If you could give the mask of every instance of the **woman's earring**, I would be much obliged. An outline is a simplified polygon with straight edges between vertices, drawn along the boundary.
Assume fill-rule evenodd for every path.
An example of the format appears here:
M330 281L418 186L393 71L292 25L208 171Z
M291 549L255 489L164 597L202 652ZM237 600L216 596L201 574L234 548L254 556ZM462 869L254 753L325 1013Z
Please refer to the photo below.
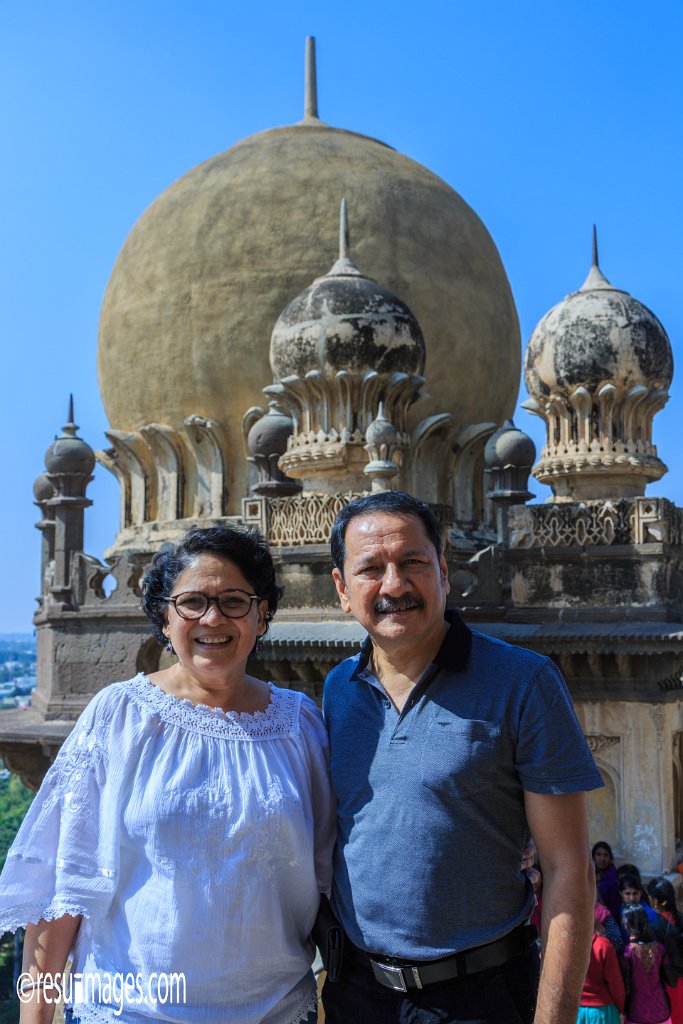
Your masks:
M167 638L167 641L165 649L170 654L175 654L175 652L173 648L172 643L170 638Z

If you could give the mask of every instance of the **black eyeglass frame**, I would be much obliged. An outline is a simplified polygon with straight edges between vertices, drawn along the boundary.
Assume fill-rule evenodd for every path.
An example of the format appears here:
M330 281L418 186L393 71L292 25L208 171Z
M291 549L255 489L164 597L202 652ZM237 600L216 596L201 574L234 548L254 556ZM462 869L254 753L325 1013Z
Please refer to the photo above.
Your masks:
M211 595L198 591L186 591L174 596L165 598L166 603L173 605L177 615L187 621L200 620L209 610L211 603L215 602L219 613L227 619L240 619L246 617L251 610L253 601L264 600L258 595L249 593L239 588L229 588L216 595ZM249 607L240 615L227 615L220 605L221 598L227 594L239 594L250 599ZM200 596L205 600L205 606L199 614L187 616L177 607L177 600L189 594Z

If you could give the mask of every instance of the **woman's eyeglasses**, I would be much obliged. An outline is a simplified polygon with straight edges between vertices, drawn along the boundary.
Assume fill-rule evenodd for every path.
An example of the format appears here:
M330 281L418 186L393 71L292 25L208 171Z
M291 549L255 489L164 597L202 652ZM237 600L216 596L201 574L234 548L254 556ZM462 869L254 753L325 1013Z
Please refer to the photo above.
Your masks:
M207 611L211 603L215 602L221 614L227 618L236 619L244 617L249 613L253 601L260 600L259 596L234 588L214 596L199 592L184 592L173 597L166 598L167 602L174 605L176 611L180 617L189 620L201 618Z

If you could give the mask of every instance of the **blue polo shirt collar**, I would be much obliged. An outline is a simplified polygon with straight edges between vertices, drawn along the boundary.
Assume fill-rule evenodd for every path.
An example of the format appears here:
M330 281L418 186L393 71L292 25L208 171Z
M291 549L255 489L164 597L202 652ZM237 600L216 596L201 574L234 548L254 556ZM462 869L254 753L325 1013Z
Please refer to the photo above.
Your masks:
M445 609L444 618L449 624L449 629L436 655L432 664L438 668L446 668L450 671L461 672L466 670L468 666L472 647L472 633L456 609ZM371 637L367 636L357 657L357 663L349 679L356 680L362 672L366 669L372 653L372 644Z

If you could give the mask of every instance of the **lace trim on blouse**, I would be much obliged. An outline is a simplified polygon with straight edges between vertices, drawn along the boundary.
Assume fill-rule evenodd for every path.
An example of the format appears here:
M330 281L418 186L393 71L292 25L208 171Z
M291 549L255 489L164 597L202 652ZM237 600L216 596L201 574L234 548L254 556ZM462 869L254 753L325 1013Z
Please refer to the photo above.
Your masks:
M40 920L51 921L66 915L77 917L90 917L88 909L72 900L58 896L53 899L47 900L31 905L16 913L14 917L3 920L3 930L12 933L31 924L38 924Z
M248 712L227 711L202 704L195 704L187 698L180 699L153 684L144 674L140 673L125 686L125 691L137 702L144 705L163 721L196 732L209 736L252 741L290 738L298 734L298 716L301 694L295 691L281 689L270 683L270 703L264 711Z

